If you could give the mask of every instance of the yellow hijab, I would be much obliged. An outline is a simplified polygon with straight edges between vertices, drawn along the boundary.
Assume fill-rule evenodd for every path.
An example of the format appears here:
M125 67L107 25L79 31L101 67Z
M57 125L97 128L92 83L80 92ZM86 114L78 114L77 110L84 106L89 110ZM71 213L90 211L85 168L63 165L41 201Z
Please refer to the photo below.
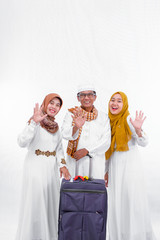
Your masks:
M126 95L122 92L115 92L111 97L109 102L111 101L112 97L116 94L120 94L122 98L123 103L123 107L120 113L115 115L110 112L110 108L108 106L108 115L110 119L111 129L111 145L109 149L105 154L106 158L107 161L114 151L125 151L129 150L128 146L128 142L131 138L132 133L128 125L127 120L127 116L129 115L128 106L128 100ZM115 145L116 142L116 147Z

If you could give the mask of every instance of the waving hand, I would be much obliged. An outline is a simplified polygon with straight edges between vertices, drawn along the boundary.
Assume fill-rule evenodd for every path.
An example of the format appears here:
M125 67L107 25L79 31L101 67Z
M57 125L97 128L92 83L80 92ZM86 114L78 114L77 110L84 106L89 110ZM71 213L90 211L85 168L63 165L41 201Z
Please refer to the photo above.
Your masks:
M39 109L39 104L37 103L36 102L34 110L33 119L36 123L41 122L47 115L48 114L43 115L42 111L42 107L40 108Z
M138 111L136 111L135 121L134 119L133 121L131 117L130 120L130 121L133 126L134 127L136 132L139 137L143 136L142 135L141 133L142 129L142 126L144 122L145 118L146 120L146 115L144 118L144 114L141 110L138 114Z

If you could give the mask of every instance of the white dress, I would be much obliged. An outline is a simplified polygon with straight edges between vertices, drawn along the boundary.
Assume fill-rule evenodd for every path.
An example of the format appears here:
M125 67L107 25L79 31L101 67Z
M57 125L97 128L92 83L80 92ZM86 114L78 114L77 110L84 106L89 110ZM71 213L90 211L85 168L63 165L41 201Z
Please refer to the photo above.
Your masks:
M80 138L78 144L77 150L84 148L85 148L90 152L88 153L92 156L91 160L88 156L86 156L77 161L73 158L69 156L67 156L67 165L69 169L69 171L72 177L75 177L76 175L87 176L95 178L99 178L104 179L105 169L105 153L110 146L111 139L111 135L110 124L108 116L105 113L98 111L98 115L96 119L91 121L86 121L82 128L82 130ZM78 130L72 138L72 128L73 130L72 122L73 120L71 116L72 115L69 111L65 116L62 126L62 137L67 140L75 140L78 136L79 131Z
M25 159L23 176L22 195L20 213L19 224L17 233L16 240L57 240L58 220L59 198L59 187L60 189L59 171L58 167L65 166L60 162L64 157L62 145L62 140L59 129L55 134L51 134L39 125L36 125L34 121L32 120L29 126L28 123L23 132L18 136L18 142L21 147L28 147L28 152ZM38 149L42 151L49 151L51 152L56 151L56 156L36 155L34 151Z
M140 154L138 150L138 145L142 146L146 146L148 142L147 137L143 132L143 137L138 137L132 125L129 120L130 117L128 115L127 121L133 134L131 139L128 144L129 146L129 151L121 152L115 151L111 156L108 162L109 163L108 170L109 177L108 188L108 230L109 238L106 239L113 240L151 240L155 239L152 232L148 207L146 192L143 176L143 172Z

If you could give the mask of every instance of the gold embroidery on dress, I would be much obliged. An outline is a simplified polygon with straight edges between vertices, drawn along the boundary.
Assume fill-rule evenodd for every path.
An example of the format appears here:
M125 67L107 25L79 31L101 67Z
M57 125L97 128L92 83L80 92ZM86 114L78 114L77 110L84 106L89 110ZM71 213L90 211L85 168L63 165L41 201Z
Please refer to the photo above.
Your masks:
M66 163L65 159L61 159L61 163L63 164L67 164Z
M44 155L48 157L52 155L55 156L56 155L56 151L51 152L49 151L41 151L40 149L36 149L38 150L35 150L35 154L38 156L39 155Z

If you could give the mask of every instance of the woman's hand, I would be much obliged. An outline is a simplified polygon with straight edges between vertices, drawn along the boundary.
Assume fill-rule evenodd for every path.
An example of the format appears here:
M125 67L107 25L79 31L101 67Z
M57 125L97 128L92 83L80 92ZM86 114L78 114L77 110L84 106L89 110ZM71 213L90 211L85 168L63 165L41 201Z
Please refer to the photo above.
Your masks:
M42 111L42 107L40 108L39 109L39 105L37 102L35 105L33 117L34 122L38 123L42 121L47 115L48 114L43 115Z
M144 114L141 110L138 114L138 111L136 111L136 116L134 122L130 117L130 121L133 126L134 127L136 132L139 137L142 137L141 130L142 132L142 127L143 123L146 118L146 115L144 118Z
M108 187L108 173L107 171L104 177L105 182L105 186Z
M63 177L67 180L70 180L71 176L67 168L65 166L61 168L60 169L60 177L64 176Z

